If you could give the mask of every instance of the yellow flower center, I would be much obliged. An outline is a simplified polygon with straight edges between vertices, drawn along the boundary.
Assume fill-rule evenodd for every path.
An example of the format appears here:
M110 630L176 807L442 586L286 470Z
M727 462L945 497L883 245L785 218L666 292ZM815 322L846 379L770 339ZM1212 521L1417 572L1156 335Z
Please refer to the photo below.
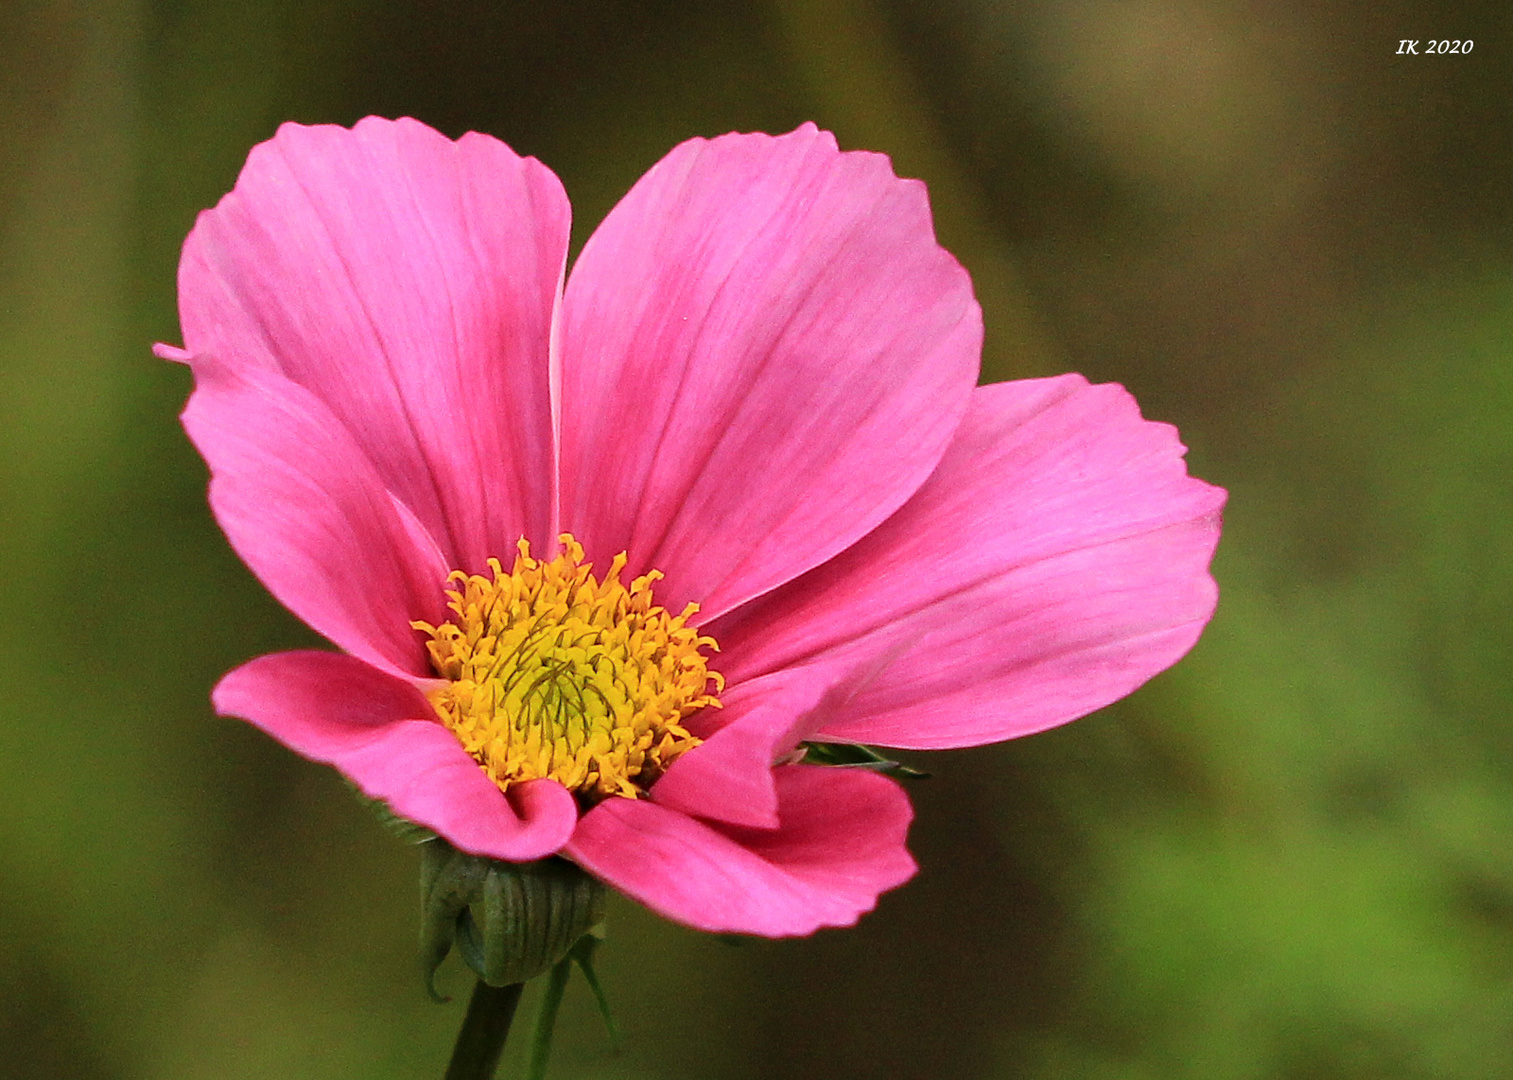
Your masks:
M459 587L446 591L455 619L438 626L416 621L410 625L431 637L427 646L436 671L449 682L428 695L440 718L501 790L521 781L548 777L592 799L616 795L635 798L679 756L701 742L681 725L703 707L718 707L724 679L708 669L701 648L718 646L686 623L698 608L691 602L678 617L652 602L652 584L663 576L655 569L623 587L619 579L627 561L624 552L616 556L601 583L571 534L561 535L562 553L548 563L532 558L528 542L521 538L513 568L507 575L497 559L488 560L493 580L455 570L447 580Z

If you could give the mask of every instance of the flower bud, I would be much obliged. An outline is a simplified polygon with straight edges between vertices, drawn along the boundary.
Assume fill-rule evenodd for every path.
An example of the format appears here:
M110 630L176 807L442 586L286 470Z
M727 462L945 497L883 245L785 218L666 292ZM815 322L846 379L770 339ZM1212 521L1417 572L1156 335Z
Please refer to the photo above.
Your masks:
M495 987L524 982L552 968L603 919L605 887L574 864L556 857L529 863L509 863L466 854L439 838L421 843L422 961L426 987L434 1000L444 1000L434 989L434 975L455 942L463 959L481 980Z

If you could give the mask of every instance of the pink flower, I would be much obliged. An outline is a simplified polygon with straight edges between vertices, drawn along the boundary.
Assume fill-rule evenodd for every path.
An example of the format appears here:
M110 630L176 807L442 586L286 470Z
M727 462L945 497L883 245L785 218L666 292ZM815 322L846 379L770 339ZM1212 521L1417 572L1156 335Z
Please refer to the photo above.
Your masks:
M518 862L558 853L669 918L702 929L780 936L851 923L916 870L904 844L912 810L895 782L869 771L796 763L800 741L824 740L916 749L970 746L1024 735L1080 717L1128 693L1188 651L1216 604L1209 572L1224 492L1187 476L1175 429L1142 420L1128 392L1072 375L976 388L982 323L966 272L935 243L924 185L895 177L885 156L844 152L810 124L785 136L735 135L683 143L645 175L598 228L566 278L570 205L549 169L478 133L452 142L418 122L366 119L353 128L287 126L252 152L234 190L197 220L178 274L185 349L157 347L195 372L183 424L211 468L210 503L231 544L277 599L343 651L265 655L226 675L212 700L468 852Z

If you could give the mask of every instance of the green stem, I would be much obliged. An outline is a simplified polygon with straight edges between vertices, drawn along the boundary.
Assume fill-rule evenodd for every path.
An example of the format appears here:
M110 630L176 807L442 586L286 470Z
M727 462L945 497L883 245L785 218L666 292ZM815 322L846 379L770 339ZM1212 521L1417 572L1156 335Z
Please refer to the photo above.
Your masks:
M474 989L444 1080L492 1080L525 984L516 983L500 987L492 986L480 979Z
M559 1008L570 976L572 959L569 953L552 970L541 1003L526 1080L545 1080L555 1024Z

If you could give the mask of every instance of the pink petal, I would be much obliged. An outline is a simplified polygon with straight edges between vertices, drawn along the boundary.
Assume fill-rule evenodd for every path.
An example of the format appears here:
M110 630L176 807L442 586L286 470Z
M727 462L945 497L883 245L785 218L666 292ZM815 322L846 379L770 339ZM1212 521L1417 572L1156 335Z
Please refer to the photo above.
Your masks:
M779 825L779 803L772 766L792 753L798 745L835 720L851 697L878 675L888 657L864 656L858 661L843 659L789 668L733 686L722 697L723 709L707 709L690 720L689 729L706 741L679 757L651 789L652 798L661 804L698 817L751 828L770 829Z
M210 503L233 548L276 597L310 626L355 656L389 670L429 676L431 667L410 619L442 620L446 566L434 544L426 545L344 426L316 396L278 374L253 368L238 369L210 357L191 361L197 384L183 415L185 428L211 468Z
M1182 656L1197 639L1217 600L1208 565L1219 536L1224 491L1187 476L1175 429L1142 420L1131 396L1116 385L1090 386L1078 375L981 387L950 451L914 498L877 530L831 562L708 628L723 648L721 669L732 683L801 662L898 650L898 656L821 731L823 737L908 748L974 745L1022 735L1077 718L1125 695Z
M924 186L895 177L884 155L838 152L832 136L807 125L786 136L733 135L681 144L641 179L590 238L570 277L563 302L562 519L599 561L627 548L632 576L653 567L667 574L658 598L674 611L694 599L706 620L809 569L853 543L899 507L931 472L960 420L978 370L982 320L965 271L935 243Z
M661 805L686 813L757 828L775 828L778 823L778 801L771 768L780 755L779 746L797 744L795 729L805 721L806 709L782 693L763 693L763 680L755 680L733 692L725 703L726 723L700 745L680 756L651 789L652 798Z
M334 765L369 797L383 800L400 816L431 829L455 846L473 854L511 861L530 861L558 852L572 833L577 819L576 803L563 786L551 781L533 781L504 795L435 716L423 695L411 684L381 672L353 657L319 652L290 652L256 658L225 676L211 695L218 713L244 718L308 759Z
M253 149L234 190L200 218L185 244L179 275L181 318L188 353L217 357L233 369L278 372L314 393L347 428L388 487L436 539L454 568L482 569L485 558L509 552L523 534L541 543L552 532L554 456L549 343L565 259L570 210L560 184L548 169L486 136L471 133L454 143L416 121L367 118L354 128L282 126L274 139Z
M904 846L912 812L905 794L890 780L864 771L796 765L773 770L780 801L781 827L767 831L704 823L649 800L607 799L583 817L565 853L596 876L668 918L701 930L777 937L806 935L823 926L849 926L875 905L877 895L910 879L917 867Z

